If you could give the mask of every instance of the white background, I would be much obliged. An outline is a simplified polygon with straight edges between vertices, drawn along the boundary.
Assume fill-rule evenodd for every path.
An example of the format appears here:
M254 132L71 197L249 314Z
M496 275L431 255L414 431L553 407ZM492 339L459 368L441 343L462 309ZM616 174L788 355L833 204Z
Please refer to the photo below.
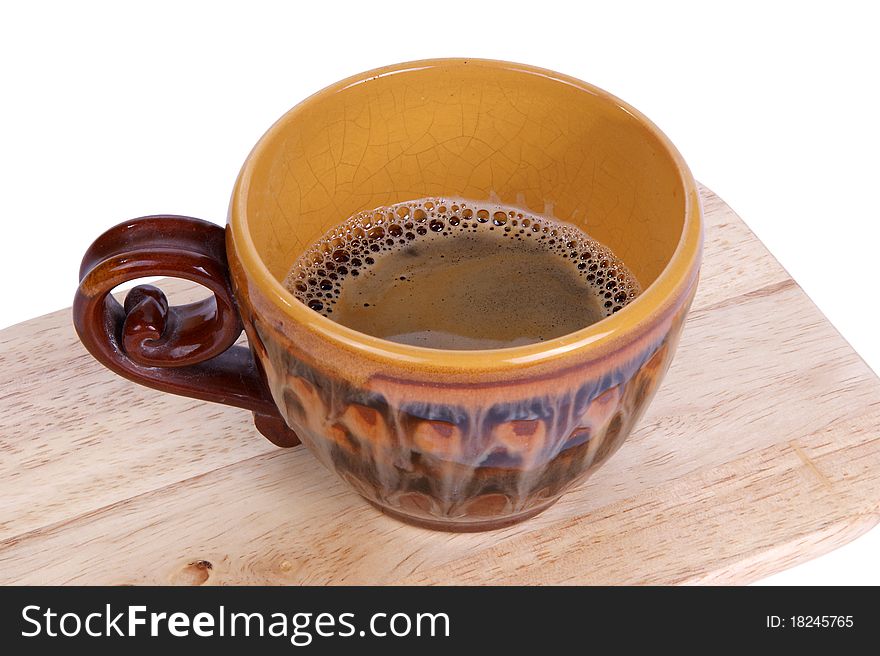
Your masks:
M232 183L251 146L278 116L309 94L343 77L384 64L429 57L462 56L514 60L553 69L590 81L627 100L651 117L679 147L697 177L725 199L744 219L869 364L880 371L877 295L880 232L877 200L880 142L880 24L869 3L737 2L719 10L714 3L644 2L444 2L281 2L20 3L0 9L0 219L2 223L0 328L71 304L81 255L98 233L127 217L164 212L193 215L224 223ZM880 528L833 553L766 579L768 583L880 584Z

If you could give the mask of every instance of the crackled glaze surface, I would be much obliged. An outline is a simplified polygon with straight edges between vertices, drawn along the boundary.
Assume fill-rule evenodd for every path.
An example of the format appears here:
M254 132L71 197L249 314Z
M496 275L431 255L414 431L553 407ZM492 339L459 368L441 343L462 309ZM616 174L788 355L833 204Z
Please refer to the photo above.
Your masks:
M420 198L452 196L479 201L494 200L579 224L590 224L588 233L631 265L636 276L645 287L661 273L681 235L685 199L678 174L662 144L640 126L640 120L582 83L577 87L561 74L550 77L531 67L476 60L442 60L390 67L338 83L291 110L272 128L279 147L253 163L247 203L249 229L262 258L274 276L282 279L295 259L328 229L360 211Z
M522 519L541 510L600 465L624 440L649 401L671 359L698 277L702 238L701 213L695 182L677 151L647 119L618 99L574 78L518 64L480 60L433 60L386 67L344 80L307 99L279 120L257 145L242 170L230 206L227 252L236 296L250 342L280 412L318 459L385 511L422 525L457 530L489 528ZM442 351L391 343L338 325L295 300L281 283L291 264L318 237L359 211L431 196L450 196L501 203L575 224L621 257L646 291L623 310L582 330L538 344L492 351Z

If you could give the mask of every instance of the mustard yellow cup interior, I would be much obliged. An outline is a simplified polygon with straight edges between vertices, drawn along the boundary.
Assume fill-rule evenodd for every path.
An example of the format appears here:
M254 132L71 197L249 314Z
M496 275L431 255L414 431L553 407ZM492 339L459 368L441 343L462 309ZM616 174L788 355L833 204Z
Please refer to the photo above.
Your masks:
M242 170L232 199L230 225L245 271L290 317L352 344L417 359L443 357L426 348L391 344L335 324L295 300L280 284L296 258L325 232L356 213L389 204L426 197L457 197L478 201L495 201L575 224L613 250L637 277L645 292L622 311L576 333L538 344L504 349L497 362L542 357L581 345L606 340L657 311L680 287L698 259L701 245L699 203L694 180L676 149L648 119L622 101L580 80L521 64L475 59L440 59L405 63L378 69L338 82L306 99L283 116L256 145ZM485 367L487 351L454 352L458 366L471 362Z

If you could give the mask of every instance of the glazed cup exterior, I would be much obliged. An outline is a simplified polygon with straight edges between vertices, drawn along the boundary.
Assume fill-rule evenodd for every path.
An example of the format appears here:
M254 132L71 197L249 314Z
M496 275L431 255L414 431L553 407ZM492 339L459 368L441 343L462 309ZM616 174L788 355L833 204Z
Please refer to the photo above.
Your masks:
M519 64L476 60L435 60L397 65L351 77L309 98L278 121L258 143L242 169L231 201L226 248L234 293L251 348L281 416L314 455L367 500L393 516L431 528L465 531L500 527L537 514L591 474L621 446L649 404L671 362L697 285L702 245L702 218L696 184L678 152L646 118L618 99L577 79ZM301 305L281 284L288 267L322 233L355 213L398 202L433 196L462 197L477 202L499 201L577 224L614 250L642 280L644 293L621 311L576 333L525 347L479 351L446 351L396 344L347 329Z

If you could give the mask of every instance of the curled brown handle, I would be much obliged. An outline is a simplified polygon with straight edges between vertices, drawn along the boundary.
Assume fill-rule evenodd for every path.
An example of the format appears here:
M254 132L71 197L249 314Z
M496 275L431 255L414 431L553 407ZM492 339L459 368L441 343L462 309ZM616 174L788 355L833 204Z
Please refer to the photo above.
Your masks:
M266 437L279 446L292 446L300 442L279 414L251 351L235 343L242 328L227 266L224 229L212 223L189 217L165 215L143 217L119 224L102 234L85 253L80 271L80 282L73 304L73 320L80 339L94 357L111 370L131 380L159 390L243 408L254 412L256 426ZM122 306L110 293L117 285L134 279L155 275L181 278L196 282L213 292L212 296L194 303L171 307L162 291L151 285L140 285L129 291Z

